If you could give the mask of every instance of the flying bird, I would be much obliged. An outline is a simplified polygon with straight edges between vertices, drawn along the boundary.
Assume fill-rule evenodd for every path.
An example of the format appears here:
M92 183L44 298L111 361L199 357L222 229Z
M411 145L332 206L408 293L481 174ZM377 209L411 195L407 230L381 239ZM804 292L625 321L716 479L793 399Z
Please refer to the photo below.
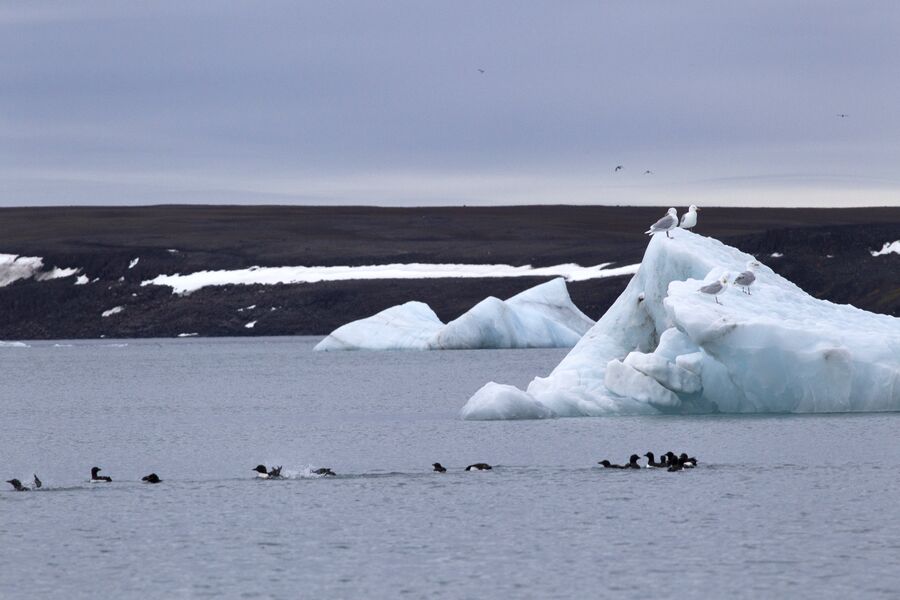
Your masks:
M838 113L837 116L841 118L845 118L849 116L848 114L842 113Z
M480 68L478 69L477 69L480 74L485 74L485 70Z
M651 226L649 230L644 233L651 235L660 232L665 232L670 239L669 231L670 231L678 226L678 218L676 208L669 208L666 215Z
M617 172L623 169L623 166L621 165L617 165L614 170L614 172Z
M650 170L645 170L644 174L646 175L647 174L652 174L654 173Z
M696 205L691 205L688 211L682 215L681 220L680 227L683 229L692 229L697 223L697 213L700 209Z

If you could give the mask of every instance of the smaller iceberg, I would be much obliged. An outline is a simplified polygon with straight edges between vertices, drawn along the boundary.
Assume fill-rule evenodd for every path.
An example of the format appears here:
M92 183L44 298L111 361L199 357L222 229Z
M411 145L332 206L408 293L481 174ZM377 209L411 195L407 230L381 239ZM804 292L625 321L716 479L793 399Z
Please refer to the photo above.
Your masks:
M564 279L558 278L524 291L504 301L494 297L487 298L450 323L444 324L427 304L420 302L410 302L389 308L373 316L346 324L332 332L314 348L319 351L348 350L413 350L571 347L595 324L572 303Z

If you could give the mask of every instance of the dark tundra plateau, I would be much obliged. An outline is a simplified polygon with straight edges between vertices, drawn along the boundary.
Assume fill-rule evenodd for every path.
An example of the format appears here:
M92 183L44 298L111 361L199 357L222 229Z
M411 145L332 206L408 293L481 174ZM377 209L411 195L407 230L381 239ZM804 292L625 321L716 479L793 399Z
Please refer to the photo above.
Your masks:
M42 257L45 267L78 267L92 282L74 286L75 276L50 280L23 279L0 288L0 340L120 337L169 337L187 333L210 336L326 334L338 326L410 300L426 301L446 323L489 295L505 299L547 278L510 278L348 281L307 284L206 287L186 296L175 295L169 287L140 285L157 275L258 266L326 266L398 263L479 263L548 266L564 263L629 265L639 263L649 238L642 233L666 211L661 207L554 206L417 208L242 206L179 206L119 207L0 208L0 253ZM814 296L900 317L900 254L872 257L872 252L900 238L900 207L853 209L758 209L709 207L701 211L696 233L715 237L753 255ZM598 319L623 290L629 276L569 283L571 298L590 318ZM101 312L123 305L124 311L103 319Z

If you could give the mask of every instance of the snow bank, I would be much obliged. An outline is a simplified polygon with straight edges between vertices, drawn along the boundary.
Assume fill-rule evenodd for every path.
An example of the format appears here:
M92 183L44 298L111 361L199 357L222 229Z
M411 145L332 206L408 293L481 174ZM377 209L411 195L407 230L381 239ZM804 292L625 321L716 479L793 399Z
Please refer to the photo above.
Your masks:
M120 313L125 310L125 306L117 306L112 308L111 308L102 312L101 315L102 318L106 318Z
M316 346L315 350L420 350L500 348L572 347L594 323L571 302L564 279L558 278L529 289L505 301L492 297L487 298L455 320L445 325L428 305L420 302L410 302L387 309L371 317L349 323L337 329Z
M880 251L870 251L870 254L874 257L886 255L893 253L900 255L900 240L898 240L893 242L885 243L883 247Z
M697 289L729 271L732 279L752 257L718 241L683 230L675 230L672 238L653 236L639 270L622 295L547 378L535 378L523 393L490 382L475 394L461 411L467 419L509 418L510 397L521 407L531 400L558 416L715 412L744 413L870 411L900 410L900 319L815 299L765 266L759 268L751 296L731 287L720 298L721 306Z
M189 274L160 275L152 279L143 281L141 285L157 285L170 286L175 294L187 294L208 286L241 285L263 285L309 283L328 281L386 279L480 278L561 276L571 281L577 281L634 274L639 264L607 269L611 263L605 263L591 267L583 267L576 264L564 264L550 267L534 268L529 265L515 266L500 264L429 264L413 263L360 266L315 267L297 266L273 267L251 267L247 269L210 271L202 271Z
M43 259L39 257L28 257L11 254L0 254L0 288L22 279L29 279L33 278L38 281L44 281L72 276L80 272L79 268L60 268L54 267L48 270L44 269Z

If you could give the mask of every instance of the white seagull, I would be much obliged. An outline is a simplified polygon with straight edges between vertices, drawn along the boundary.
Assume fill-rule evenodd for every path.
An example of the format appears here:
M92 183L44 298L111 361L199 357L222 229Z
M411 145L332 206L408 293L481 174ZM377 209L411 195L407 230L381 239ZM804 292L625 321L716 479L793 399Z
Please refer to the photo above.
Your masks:
M699 290L703 294L713 295L717 304L721 304L718 300L718 296L725 292L728 286L729 273L724 273L720 279L712 283L702 286Z
M683 229L691 229L696 226L698 217L697 212L701 209L694 205L691 205L686 213L682 214L680 226Z
M751 296L749 287L755 282L756 278L754 270L760 266L760 263L755 260L747 262L747 269L739 274L735 279L733 284L742 287L744 292Z
M670 239L669 231L670 231L678 226L678 216L675 208L668 208L667 215L660 219L650 227L650 229L644 233L651 235L660 232L665 232Z

